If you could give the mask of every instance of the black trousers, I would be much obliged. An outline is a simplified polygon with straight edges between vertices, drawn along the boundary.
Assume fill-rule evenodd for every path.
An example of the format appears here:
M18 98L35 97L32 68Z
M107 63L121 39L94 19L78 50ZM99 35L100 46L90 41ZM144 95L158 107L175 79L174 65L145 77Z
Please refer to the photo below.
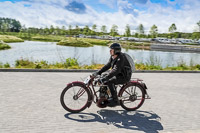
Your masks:
M115 76L109 79L109 80L105 82L106 86L107 84L111 92L111 94L113 99L117 99L117 92L115 86L116 85L120 84L124 84L128 82L128 80L122 77L117 77Z

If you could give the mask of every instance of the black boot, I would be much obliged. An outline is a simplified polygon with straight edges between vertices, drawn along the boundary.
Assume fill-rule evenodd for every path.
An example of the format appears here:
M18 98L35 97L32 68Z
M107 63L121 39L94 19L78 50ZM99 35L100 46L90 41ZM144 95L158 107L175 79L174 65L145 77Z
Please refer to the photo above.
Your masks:
M112 93L112 97L108 99L108 105L106 105L110 107L114 107L118 105L119 105L119 102L116 90L113 95Z

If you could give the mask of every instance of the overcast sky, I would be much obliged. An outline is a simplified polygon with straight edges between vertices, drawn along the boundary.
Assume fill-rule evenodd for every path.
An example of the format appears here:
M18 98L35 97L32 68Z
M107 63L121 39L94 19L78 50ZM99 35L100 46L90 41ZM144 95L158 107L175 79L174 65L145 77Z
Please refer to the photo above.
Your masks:
M13 18L19 20L21 24L27 27L44 27L52 25L62 27L60 26L65 26L74 25L72 26L78 25L81 27L87 25L91 27L94 24L96 24L99 31L102 25L106 25L109 32L112 25L115 24L118 26L119 33L123 35L126 24L129 24L133 32L137 28L139 24L143 24L143 25L147 34L153 24L157 25L159 32L168 32L169 26L173 23L175 23L178 31L183 32L193 32L197 27L197 23L200 19L200 0L0 0L0 17L4 17Z

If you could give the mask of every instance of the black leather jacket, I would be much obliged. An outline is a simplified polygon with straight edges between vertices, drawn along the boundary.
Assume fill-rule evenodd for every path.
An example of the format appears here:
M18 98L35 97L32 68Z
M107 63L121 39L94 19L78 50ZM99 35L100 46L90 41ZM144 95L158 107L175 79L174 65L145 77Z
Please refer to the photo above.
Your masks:
M114 76L116 76L116 78L123 78L127 80L128 81L130 80L132 72L131 73L131 68L129 63L124 54L122 53L120 53L115 59L111 58L113 57L111 56L107 64L98 71L97 73L100 75L104 72L110 69L111 67L112 69L105 78L107 80L113 77Z

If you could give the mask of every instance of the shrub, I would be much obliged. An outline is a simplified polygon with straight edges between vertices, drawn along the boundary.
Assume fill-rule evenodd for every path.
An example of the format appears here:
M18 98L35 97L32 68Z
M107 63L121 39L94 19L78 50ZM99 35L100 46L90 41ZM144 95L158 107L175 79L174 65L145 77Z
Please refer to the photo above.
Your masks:
M48 62L46 61L45 61L41 60L43 61L38 61L33 64L35 64L35 68L38 69L44 68L42 69L47 68L49 68Z
M3 63L0 62L0 68L3 68Z
M77 59L73 58L69 58L65 60L67 61L64 63L65 68L66 68L74 66L79 66Z
M15 63L15 67L18 68L35 68L35 66L34 62L30 61L27 59L19 59L21 60L16 60Z
M10 68L10 64L9 63L5 63L7 64L4 64L4 68Z
M194 66L196 67L194 68L198 68L196 69L200 70L200 64L198 64Z

